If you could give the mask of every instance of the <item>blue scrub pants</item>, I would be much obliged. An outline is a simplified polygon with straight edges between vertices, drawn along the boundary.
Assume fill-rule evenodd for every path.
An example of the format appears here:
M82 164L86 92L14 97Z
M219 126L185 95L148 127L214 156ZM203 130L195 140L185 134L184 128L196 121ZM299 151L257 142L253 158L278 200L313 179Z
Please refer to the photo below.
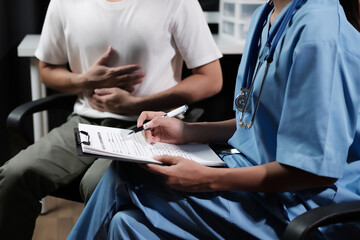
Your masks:
M200 193L186 193L173 190L166 185L160 176L147 172L136 164L124 163L113 161L92 196L67 239L184 239L280 239L286 226L286 214L283 207L276 194L255 194L237 191Z
M337 198L342 199L341 201L350 201L353 197L347 199L350 195L346 189L341 187L337 190L335 199L332 187L311 190L303 193L298 196L291 193L277 193L271 194L234 191L199 193L186 193L174 190L167 186L160 176L146 171L136 164L113 161L97 187L69 236L67 240L90 239L190 239L281 239L284 231L289 221L311 208L319 206L316 202L324 202L320 205L329 204ZM360 228L359 223L350 223L343 225L332 225L315 232L318 238L329 239L357 239ZM239 161L239 156L229 155L222 157L229 167L245 167L246 161Z

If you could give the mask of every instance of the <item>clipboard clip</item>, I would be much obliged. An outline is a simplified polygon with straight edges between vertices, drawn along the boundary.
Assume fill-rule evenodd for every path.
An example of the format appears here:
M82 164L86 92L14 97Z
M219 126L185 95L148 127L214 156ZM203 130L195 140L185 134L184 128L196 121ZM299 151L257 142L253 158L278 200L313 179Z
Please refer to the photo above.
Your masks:
M79 131L76 127L75 132L75 137L78 144L81 144L90 145L90 134L89 136L88 132L80 130L82 131ZM87 140L82 141L81 138L80 134L81 136L81 134L85 135L87 138Z

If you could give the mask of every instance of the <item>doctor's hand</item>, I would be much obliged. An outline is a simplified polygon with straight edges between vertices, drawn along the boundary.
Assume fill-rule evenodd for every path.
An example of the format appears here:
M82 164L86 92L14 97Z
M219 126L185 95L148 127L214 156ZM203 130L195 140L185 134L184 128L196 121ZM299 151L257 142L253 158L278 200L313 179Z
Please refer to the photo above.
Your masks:
M186 142L185 135L186 135L187 123L184 122L176 118L168 117L161 117L166 113L162 112L158 112L144 111L140 115L137 121L137 126L139 127L143 125L146 120L152 120L146 123L148 129L143 132L144 136L147 142L153 144L157 142L162 142L176 144L181 144Z
M82 82L83 88L87 89L106 88L110 88L115 87L123 89L129 92L134 91L134 85L138 84L142 82L145 75L145 73L137 71L142 67L136 64L114 67L108 67L107 64L113 52L111 45L107 50L90 68L87 72L81 75Z
M117 114L130 115L134 115L138 114L136 107L136 103L137 97L132 96L128 91L123 90L119 88L102 88L98 89L95 89L93 95L89 99L89 103L91 107L97 110L104 112L108 112Z
M147 164L141 166L146 170L153 173L160 174L163 178L166 184L167 184L172 188L176 190L187 192L204 192L213 191L211 188L211 184L215 179L215 174L211 174L214 170L213 168L207 167L200 164L192 160L186 159L181 157L177 157L165 155L163 156L157 156L153 158L156 160L162 162L167 165Z

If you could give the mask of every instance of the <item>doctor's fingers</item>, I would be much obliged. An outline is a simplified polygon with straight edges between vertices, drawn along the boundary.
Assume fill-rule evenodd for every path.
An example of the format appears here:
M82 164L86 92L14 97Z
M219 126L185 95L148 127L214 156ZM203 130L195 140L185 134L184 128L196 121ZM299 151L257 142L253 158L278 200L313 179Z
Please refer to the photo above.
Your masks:
M166 113L159 111L143 111L139 116L137 120L137 127L139 127L143 125L143 123L147 120L151 120L158 116L162 116Z
M174 118L162 117L164 114L160 115L158 115L151 120L150 122L146 123L147 127L154 129L155 128L161 127L170 128L175 126L176 124L176 119Z
M149 144L154 144L160 141L161 138L158 136L158 132L154 132L153 130L146 130L142 132L145 139Z
M160 156L155 156L154 159L155 160L160 162L164 164L164 165L151 164L147 164L145 165L145 169L151 172L163 175L165 177L167 177L172 174L170 173L173 171L170 167L177 164L178 163L178 159L176 157L167 155L164 155Z

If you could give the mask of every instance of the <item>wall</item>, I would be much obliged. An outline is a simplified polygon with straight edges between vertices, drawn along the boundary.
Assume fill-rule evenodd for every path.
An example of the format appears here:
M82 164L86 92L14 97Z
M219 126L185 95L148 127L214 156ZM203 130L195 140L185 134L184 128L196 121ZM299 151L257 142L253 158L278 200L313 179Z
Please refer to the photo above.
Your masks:
M17 57L17 47L25 35L31 33L40 33L43 19L49 1L39 0L1 0L0 5L0 81L1 85L0 104L0 165L18 151L16 143L9 136L6 129L6 118L9 112L18 105L31 99L30 88L29 66L28 59L22 59Z

